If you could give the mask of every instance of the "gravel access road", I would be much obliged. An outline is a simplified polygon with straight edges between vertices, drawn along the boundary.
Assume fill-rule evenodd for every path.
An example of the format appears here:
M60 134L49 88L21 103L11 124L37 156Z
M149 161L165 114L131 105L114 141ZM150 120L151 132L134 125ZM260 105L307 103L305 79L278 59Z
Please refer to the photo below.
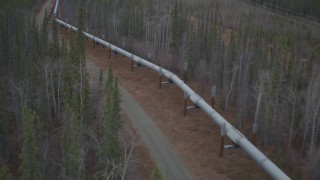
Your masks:
M120 86L121 98L122 102L121 104L122 110L127 114L131 121L134 127L137 131L153 157L155 160L159 168L164 179L169 180L188 180L192 178L188 171L185 165L178 155L173 149L168 141L164 135L154 123L152 119L147 115L143 109L132 97L125 89ZM92 76L99 77L99 67L87 60L87 69ZM104 74L107 75L106 71Z

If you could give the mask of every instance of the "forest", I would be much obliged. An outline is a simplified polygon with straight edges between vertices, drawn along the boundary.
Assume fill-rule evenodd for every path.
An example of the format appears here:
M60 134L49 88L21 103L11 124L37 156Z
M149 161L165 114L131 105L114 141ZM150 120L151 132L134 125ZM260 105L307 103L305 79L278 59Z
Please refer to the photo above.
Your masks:
M319 117L320 107L319 65L320 51L319 35L317 26L298 22L294 22L237 0L219 1L203 0L195 2L190 0L180 1L131 0L112 1L85 1L86 15L86 30L144 58L171 70L181 76L186 71L188 79L201 83L203 93L208 92L212 85L218 86L218 100L220 107L223 111L235 113L236 118L231 120L235 126L250 137L252 133L253 127L258 127L258 142L261 147L269 150L275 154L276 163L282 167L294 172L294 177L299 179L306 173L309 179L318 179L320 175L317 170L320 164L319 142L320 138L320 121ZM75 14L70 10L78 5L77 1L63 2L61 18L71 23L75 23ZM307 163L303 168L296 162L297 158ZM302 1L296 1L293 5L299 6Z
M234 113L237 118L229 120L248 137L252 135L252 126L258 127L257 145L275 155L276 163L292 172L293 178L299 179L305 175L310 179L320 179L320 78L320 35L317 26L292 22L237 0L177 0L173 1L141 0L63 0L59 17L83 30L87 31L166 68L179 75L186 73L189 80L201 83L203 93L208 93L212 85L218 86L217 106L224 111ZM128 150L121 137L120 95L117 81L110 68L107 80L102 79L99 87L92 89L86 69L84 48L85 40L82 33L77 33L69 42L58 39L58 26L53 22L45 18L42 25L35 22L34 12L39 0L7 1L0 0L0 179L121 179L125 174ZM305 15L320 17L319 2L315 0L301 1L265 1ZM92 101L99 89L103 92L103 106L96 107Z
M280 8L284 10L293 12L294 13L299 14L303 16L308 16L316 18L319 20L320 18L320 2L316 0L305 0L303 1L295 0L255 0L249 0L255 3L257 3L268 6L272 6L277 8L279 9Z
M35 8L41 1L1 1L0 12L0 20L1 24L0 35L0 124L0 179L117 179L123 179L126 171L130 147L122 138L122 123L120 113L120 95L117 80L113 75L111 67L107 79L100 78L100 83L94 88L89 80L89 75L86 70L85 53L85 39L82 33L77 33L69 42L58 39L58 28L56 23L44 17L43 24L38 25L34 17ZM78 8L77 15L79 28L84 29L84 11L83 6ZM93 105L93 97L99 90L102 101L102 105L98 107Z

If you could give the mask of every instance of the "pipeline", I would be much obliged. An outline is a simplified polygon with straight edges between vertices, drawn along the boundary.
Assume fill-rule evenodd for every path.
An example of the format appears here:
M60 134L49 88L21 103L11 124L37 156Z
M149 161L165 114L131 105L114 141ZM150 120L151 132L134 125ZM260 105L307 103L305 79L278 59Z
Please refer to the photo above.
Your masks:
M220 126L220 128L225 130L227 136L235 143L240 147L268 174L274 179L284 180L291 179L279 168L259 150L238 130L234 127L225 119L208 104L195 92L181 80L178 76L171 72L157 65L150 62L123 49L114 45L86 32L83 32L84 36L96 42L97 43L109 48L114 51L130 59L159 73L167 78L176 84L182 91L186 93L190 100L194 103L200 108L212 119L214 123ZM55 18L56 22L65 27L70 29L75 32L79 29L57 18ZM58 13L57 12L58 3L56 3L54 14Z
M57 17L57 13L59 5L59 0L56 0L55 7L54 5L53 17L56 18Z

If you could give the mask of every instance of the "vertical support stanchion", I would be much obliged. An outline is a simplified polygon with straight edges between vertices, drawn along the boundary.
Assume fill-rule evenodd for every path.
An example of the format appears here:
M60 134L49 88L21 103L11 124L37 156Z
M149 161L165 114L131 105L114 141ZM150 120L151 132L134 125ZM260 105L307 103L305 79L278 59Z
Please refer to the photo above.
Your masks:
M131 72L133 72L134 66L134 62L135 61L131 60Z
M184 116L188 115L187 114L187 101L189 97L188 93L186 92L184 92Z
M184 102L184 115L186 118L187 112L187 99L185 99Z
M101 85L103 81L103 71L100 67L99 77L99 81Z
M135 55L131 54L131 63L132 61L131 66L131 72L133 72L134 68L134 56Z
M65 34L68 34L68 28L69 27L65 26ZM68 19L66 19L66 23L68 23Z
M105 34L102 35L103 40L105 40ZM106 46L102 45L103 48L106 48L104 47Z
M159 81L159 88L161 91L162 87L162 75L160 75L159 78L160 78Z
M187 81L187 75L188 63L186 60L184 63L184 70L183 75L183 79L186 84Z
M95 43L96 45L95 38L94 36L92 42L93 40L93 49L95 49Z
M111 45L109 48L109 59L113 58L112 57L112 54Z
M68 34L68 28L69 27L65 26L65 34ZM67 18L65 22L68 23L68 19Z
M159 88L161 91L162 85L162 67L160 67L159 74Z
M224 123L223 125L222 123L221 130L221 134L220 149L220 158L224 157L223 156L224 148L224 140L226 133L226 123Z
M256 140L258 129L258 124L256 123L254 123L252 127L252 134L253 132L252 140L252 144L255 145L256 145Z
M211 91L211 105L213 109L215 105L216 89L216 86L214 86L216 85L212 86Z

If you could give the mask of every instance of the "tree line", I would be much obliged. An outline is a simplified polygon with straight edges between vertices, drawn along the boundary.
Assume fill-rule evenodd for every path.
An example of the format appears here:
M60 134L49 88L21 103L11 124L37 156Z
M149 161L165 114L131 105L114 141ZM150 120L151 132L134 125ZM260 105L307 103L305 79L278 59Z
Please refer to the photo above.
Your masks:
M104 99L102 111L97 111L98 107L94 107L92 98L97 91L90 85L88 72L86 68L85 51L85 39L83 34L79 32L71 38L70 43L59 39L57 24L52 20L48 25L46 17L40 25L35 22L32 11L23 8L14 1L0 1L5 5L0 7L0 21L1 25L0 32L0 95L0 179L117 179L123 179L129 162L124 155L129 152L128 145L121 140L122 123L120 113L120 95L117 80L113 75L111 67L105 84L101 81L99 88L105 91L102 95ZM79 5L77 13L78 25L80 31L85 29L85 21L84 6ZM33 8L38 1L21 1L21 5L28 4Z
M259 9L238 1L214 1L204 0L196 3L191 1L180 1L130 0L116 0L102 1L85 1L86 24L89 32L169 69L177 74L181 74L186 70L189 79L197 80L201 84L203 93L207 92L215 84L218 88L218 96L220 107L225 111L233 111L236 115L236 119L232 123L250 136L252 126L257 124L259 130L258 137L259 145L272 150L276 156L277 163L295 172L294 177L301 177L303 173L298 165L292 162L295 152L308 160L307 168L308 178L313 179L320 178L316 167L320 165L319 150L320 135L319 104L319 76L318 72L320 52L319 35L316 28L288 22L280 17L274 16ZM78 6L78 2L74 0L63 3L63 11L69 22L76 23L75 15L70 8Z
M264 5L270 4L273 5L283 8L290 11L296 12L296 13L308 16L310 16L314 17L318 19L320 18L320 2L316 0L310 0L300 1L296 0L292 1L284 0L252 0L250 1Z

